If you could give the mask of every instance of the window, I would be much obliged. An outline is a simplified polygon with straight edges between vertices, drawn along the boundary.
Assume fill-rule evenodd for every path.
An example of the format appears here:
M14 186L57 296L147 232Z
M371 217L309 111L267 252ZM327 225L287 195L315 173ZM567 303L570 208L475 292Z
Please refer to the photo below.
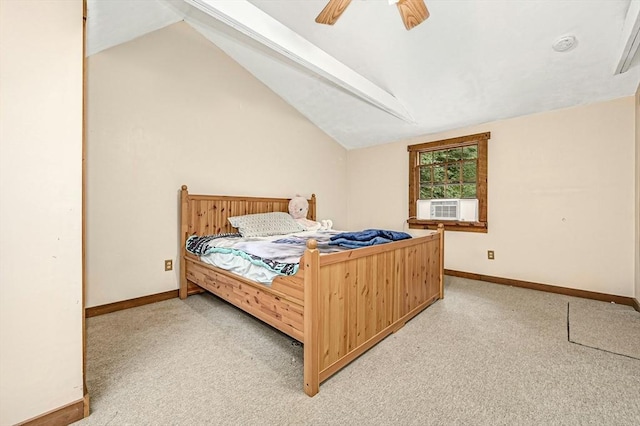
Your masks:
M446 230L481 232L487 232L487 143L490 138L490 132L408 146L409 156L409 227L415 229L436 229L439 223L443 223Z

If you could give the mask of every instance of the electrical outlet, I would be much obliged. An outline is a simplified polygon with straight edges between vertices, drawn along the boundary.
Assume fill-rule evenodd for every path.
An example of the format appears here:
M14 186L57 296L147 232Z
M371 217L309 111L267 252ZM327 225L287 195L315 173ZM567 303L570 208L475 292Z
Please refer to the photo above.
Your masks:
M487 256L489 260L493 260L495 259L495 255L493 250L488 250L487 252Z
M170 259L168 259L164 261L165 269L165 271L171 271L173 268L173 261Z

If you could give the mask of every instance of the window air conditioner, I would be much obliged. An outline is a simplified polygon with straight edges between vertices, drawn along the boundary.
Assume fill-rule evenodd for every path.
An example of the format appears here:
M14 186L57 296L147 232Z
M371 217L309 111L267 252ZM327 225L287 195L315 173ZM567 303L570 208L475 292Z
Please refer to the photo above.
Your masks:
M437 199L433 200L417 200L417 219L440 220L451 220L473 222L478 220L478 199Z

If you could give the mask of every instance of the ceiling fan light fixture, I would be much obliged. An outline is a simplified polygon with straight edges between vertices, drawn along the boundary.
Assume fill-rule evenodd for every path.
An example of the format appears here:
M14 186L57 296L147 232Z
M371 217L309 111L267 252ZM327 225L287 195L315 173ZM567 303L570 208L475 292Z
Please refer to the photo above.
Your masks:
M577 40L575 36L571 35L569 35L558 38L552 45L553 50L557 52L566 52L573 49L577 44Z

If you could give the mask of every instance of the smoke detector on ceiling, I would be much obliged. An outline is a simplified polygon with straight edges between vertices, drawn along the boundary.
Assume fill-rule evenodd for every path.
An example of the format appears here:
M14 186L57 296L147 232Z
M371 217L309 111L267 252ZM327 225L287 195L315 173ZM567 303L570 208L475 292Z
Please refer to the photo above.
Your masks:
M564 36L556 40L552 45L553 49L558 52L566 52L572 49L577 45L577 41L576 37L572 35L567 35L569 36Z

